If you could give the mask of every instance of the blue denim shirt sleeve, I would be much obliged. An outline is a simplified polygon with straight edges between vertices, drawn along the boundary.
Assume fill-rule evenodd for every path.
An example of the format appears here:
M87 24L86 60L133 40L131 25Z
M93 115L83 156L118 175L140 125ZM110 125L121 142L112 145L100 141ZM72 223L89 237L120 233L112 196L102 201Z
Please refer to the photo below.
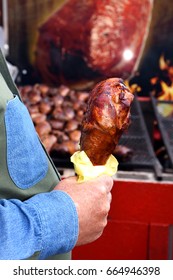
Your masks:
M55 190L51 192L38 194L23 202L19 200L15 199L6 200L1 198L0 203L0 260L6 259L5 260L25 259L33 255L35 252L40 251L39 259L44 259L49 256L70 251L75 246L78 236L78 218L75 205L71 198L64 192Z

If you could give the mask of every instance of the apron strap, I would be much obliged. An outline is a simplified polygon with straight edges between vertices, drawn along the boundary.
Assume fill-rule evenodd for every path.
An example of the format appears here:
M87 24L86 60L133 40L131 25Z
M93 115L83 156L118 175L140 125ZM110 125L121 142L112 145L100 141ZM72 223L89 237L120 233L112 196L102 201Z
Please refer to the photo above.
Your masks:
M0 50L0 71L5 81L12 93L18 96L21 101L21 97L19 92L12 78L10 73L4 56L1 49Z

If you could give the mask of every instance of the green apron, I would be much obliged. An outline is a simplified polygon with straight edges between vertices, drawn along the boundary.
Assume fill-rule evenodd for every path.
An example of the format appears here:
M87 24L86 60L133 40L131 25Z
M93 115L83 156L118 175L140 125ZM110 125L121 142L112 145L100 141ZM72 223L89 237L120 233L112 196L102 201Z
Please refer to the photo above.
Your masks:
M0 156L0 199L9 199L14 198L23 201L31 197L36 194L51 191L57 184L60 180L60 176L57 170L47 152L37 136L38 145L41 153L43 154L46 161L46 165L47 167L45 175L41 177L41 179L33 183L33 185L25 188L21 188L17 185L15 180L13 180L9 170L10 168L7 161L7 128L4 119L4 115L6 111L7 107L7 102L11 102L15 109L17 103L13 105L16 96L22 101L19 93L10 75L5 59L0 49ZM71 258L71 252L67 253L53 256L48 258L49 260L62 259L67 260ZM37 252L28 259L36 260L39 256L39 252ZM21 143L21 149L23 144L24 146L25 143ZM12 136L10 141L13 141ZM23 108L24 106L23 102L22 104ZM25 171L29 173L29 170ZM13 118L13 122L15 121Z

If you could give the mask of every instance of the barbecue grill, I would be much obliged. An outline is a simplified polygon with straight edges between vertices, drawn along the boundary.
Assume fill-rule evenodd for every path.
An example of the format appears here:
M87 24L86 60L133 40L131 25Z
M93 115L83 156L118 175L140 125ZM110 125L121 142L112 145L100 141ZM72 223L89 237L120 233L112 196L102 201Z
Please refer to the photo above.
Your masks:
M138 100L137 96L135 96L132 106L131 113L131 123L128 131L123 134L119 142L119 144L127 147L132 150L132 155L124 161L119 161L119 171L134 171L153 172L156 178L160 180L162 177L162 167L155 154L152 145L145 123L143 115L140 104ZM73 164L70 161L70 157L63 157L56 154L50 154L57 168L73 168Z

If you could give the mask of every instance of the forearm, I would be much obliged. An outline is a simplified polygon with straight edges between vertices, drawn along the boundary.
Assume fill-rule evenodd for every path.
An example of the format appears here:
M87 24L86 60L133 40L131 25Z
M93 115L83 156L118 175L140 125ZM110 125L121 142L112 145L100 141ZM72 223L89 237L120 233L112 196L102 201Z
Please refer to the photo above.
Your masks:
M77 240L78 234L78 219L76 209L74 204L70 197L66 193L59 191L53 191L49 193L39 194L23 202L15 199L7 200L0 200L0 226L1 230L0 239L0 259L26 259L36 252L40 252L40 259L43 259L51 255L68 252L73 248Z

